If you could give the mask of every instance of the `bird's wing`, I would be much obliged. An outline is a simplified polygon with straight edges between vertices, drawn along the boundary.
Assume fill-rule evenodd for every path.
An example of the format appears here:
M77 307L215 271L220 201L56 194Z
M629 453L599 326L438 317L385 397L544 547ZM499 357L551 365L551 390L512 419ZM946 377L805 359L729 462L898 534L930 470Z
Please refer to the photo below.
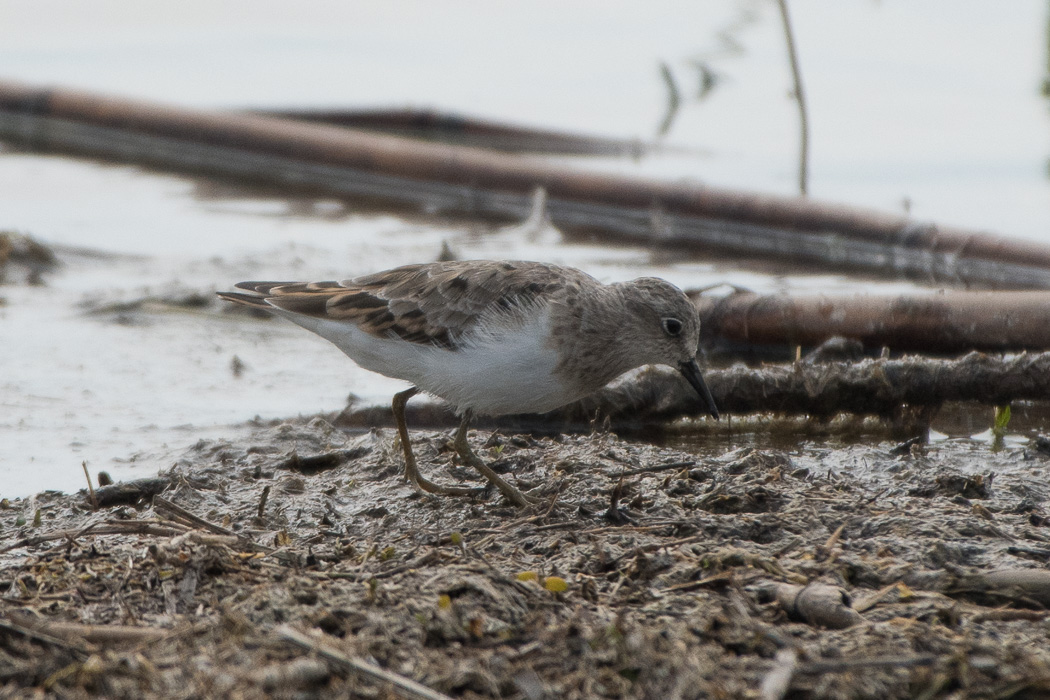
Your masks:
M266 305L286 312L337 321L351 322L364 331L377 337L396 336L413 343L454 347L460 339L473 333L482 321L495 313L513 313L530 305L558 288L597 283L593 278L575 269L530 262L465 261L410 265L340 282L242 282L235 286L253 294L222 293L223 298L255 306Z

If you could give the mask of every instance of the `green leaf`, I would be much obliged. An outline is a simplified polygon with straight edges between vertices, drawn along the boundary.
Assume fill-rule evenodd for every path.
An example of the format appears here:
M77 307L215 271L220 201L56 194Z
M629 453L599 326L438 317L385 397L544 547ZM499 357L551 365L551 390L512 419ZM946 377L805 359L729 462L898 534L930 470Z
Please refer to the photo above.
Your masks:
M997 436L1001 436L1005 434L1011 418L1011 408L1009 404L1004 406L996 406L995 410L993 430L993 434Z

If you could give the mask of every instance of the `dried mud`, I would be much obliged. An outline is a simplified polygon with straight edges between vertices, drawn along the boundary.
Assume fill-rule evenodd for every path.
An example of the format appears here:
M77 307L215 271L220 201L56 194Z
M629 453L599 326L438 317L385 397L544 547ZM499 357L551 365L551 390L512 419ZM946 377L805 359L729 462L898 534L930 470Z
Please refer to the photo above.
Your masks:
M494 493L488 500L438 499L418 494L400 478L401 458L392 431L350 434L317 417L261 426L244 443L202 441L140 492L98 490L94 500L117 504L92 509L90 494L46 494L0 504L0 698L46 693L64 697L464 697L468 698L935 697L1038 697L1050 692L1050 526L1046 455L1015 449L992 454L986 446L804 448L792 453L744 448L709 459L603 434L551 437L472 432L472 444L493 466L546 502L523 512L508 506ZM472 480L476 477L455 463L447 434L412 433L422 467L433 479ZM863 474L839 469L850 461L864 461Z

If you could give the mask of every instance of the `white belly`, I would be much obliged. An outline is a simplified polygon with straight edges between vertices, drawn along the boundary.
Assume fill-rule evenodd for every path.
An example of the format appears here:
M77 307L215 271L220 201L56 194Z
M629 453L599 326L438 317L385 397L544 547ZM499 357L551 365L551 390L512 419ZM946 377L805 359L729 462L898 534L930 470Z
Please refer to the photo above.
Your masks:
M509 329L480 334L457 350L447 350L440 347L411 343L395 338L377 338L349 324L291 314L281 315L331 341L363 368L410 382L425 392L448 401L460 412L467 409L486 416L513 413L539 413L555 409L579 397L554 375L559 357L547 342L549 323L547 312L536 313L526 324Z

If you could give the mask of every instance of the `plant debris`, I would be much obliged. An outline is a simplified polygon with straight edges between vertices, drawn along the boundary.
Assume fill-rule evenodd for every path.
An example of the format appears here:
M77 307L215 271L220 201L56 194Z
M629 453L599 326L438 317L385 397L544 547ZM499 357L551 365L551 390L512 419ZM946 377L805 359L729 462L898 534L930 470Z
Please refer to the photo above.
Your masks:
M782 451L741 448L710 459L603 434L549 437L472 433L475 450L543 503L521 512L499 499L436 498L418 493L405 482L392 431L349 434L316 417L259 428L247 442L200 441L167 472L124 489L128 495L92 506L89 495L47 493L8 501L0 520L0 697L43 691L69 697L266 697L270 695L441 698L859 697L1036 696L1050 691L1050 650L1045 643L1050 602L1049 484L1031 476L1046 471L1047 457L1018 449L974 453L951 442L893 453L885 446ZM422 468L442 482L473 478L458 462L446 434L415 434ZM864 474L831 468L854 459L868 463ZM624 520L606 518L614 493Z
M34 285L43 284L42 275L58 266L58 259L54 251L48 246L25 234L7 230L0 230L0 283L11 282L9 272L16 269L23 273L25 283Z

